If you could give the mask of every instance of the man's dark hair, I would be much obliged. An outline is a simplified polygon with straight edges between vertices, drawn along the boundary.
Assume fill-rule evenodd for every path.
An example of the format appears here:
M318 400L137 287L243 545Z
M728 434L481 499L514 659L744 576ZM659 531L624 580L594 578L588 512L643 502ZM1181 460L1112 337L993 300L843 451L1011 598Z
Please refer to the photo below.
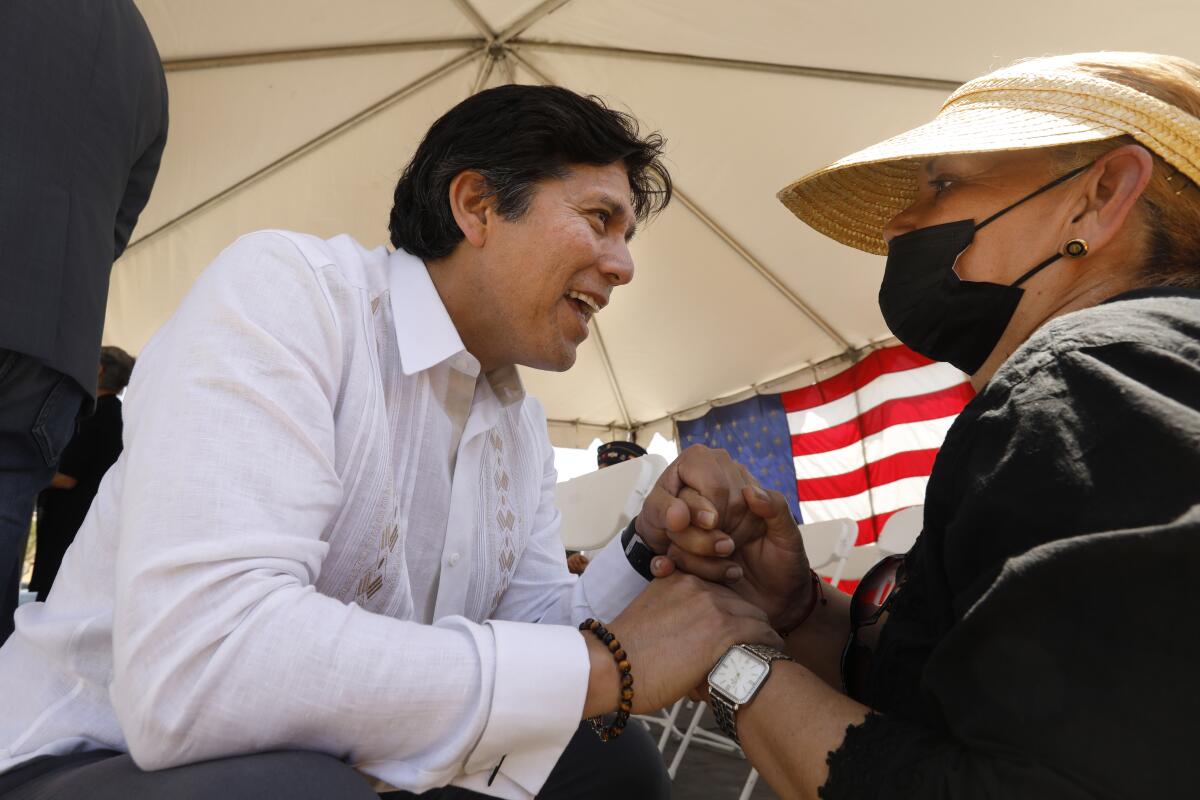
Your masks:
M538 181L566 176L572 164L606 165L622 161L628 173L634 213L639 222L663 209L670 202L672 187L670 176L661 159L664 140L657 132L641 137L634 117L607 107L598 97L585 97L557 86L505 85L481 92L456 105L432 125L396 186L389 227L393 245L427 261L447 257L464 237L449 208L449 187L453 178L464 170L475 170L483 176L497 200L497 211L507 219L517 219L527 211Z
M103 369L99 376L98 386L99 390L104 391L120 392L128 385L135 362L135 358L119 347L111 346L101 347L100 358L100 365Z

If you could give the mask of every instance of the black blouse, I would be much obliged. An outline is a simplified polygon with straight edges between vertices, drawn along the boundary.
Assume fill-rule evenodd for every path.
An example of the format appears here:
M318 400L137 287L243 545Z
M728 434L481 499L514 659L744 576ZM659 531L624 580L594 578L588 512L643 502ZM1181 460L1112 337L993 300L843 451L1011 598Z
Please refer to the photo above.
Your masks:
M957 419L945 439L928 483L923 531L906 560L904 579L879 640L862 701L876 709L863 724L849 727L843 746L829 756L830 774L822 798L1128 798L1197 796L1197 777L1190 768L1200 737L1200 448L1200 291L1139 290L1049 322L1017 351Z

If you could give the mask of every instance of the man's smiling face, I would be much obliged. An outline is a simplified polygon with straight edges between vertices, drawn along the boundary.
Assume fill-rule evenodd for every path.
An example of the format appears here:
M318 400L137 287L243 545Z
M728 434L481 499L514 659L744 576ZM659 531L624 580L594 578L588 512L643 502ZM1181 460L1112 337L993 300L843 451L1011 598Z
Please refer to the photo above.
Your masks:
M487 240L473 269L473 342L466 342L486 370L511 363L545 370L564 371L575 363L577 346L588 336L588 321L608 304L613 289L632 281L634 268L628 245L635 226L628 176L621 162L604 166L572 165L564 177L542 181L534 189L527 211L512 221L495 214L489 221Z

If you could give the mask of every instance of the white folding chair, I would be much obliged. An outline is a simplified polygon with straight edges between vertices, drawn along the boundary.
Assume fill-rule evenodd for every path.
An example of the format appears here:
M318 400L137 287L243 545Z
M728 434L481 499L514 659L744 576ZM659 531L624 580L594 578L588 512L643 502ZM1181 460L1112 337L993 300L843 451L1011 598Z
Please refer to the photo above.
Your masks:
M720 734L706 730L700 727L700 722L707 708L705 702L695 703L695 709L687 728L684 732L677 750L668 769L669 778L674 779L685 754L693 742L717 751L728 753L741 753L741 748L731 740Z
M633 718L643 723L649 731L654 725L662 725L662 732L658 740L658 749L663 753L671 737L682 738L684 733L678 729L677 724L678 717L687 699L683 697L669 709L664 709L654 715L633 715Z
M816 570L820 574L829 574L835 587L842 580L860 580L866 572L886 555L875 543L852 547L849 552L844 558L825 568L832 571Z
M685 753L692 742L723 752L734 753L744 758L744 753L739 746L723 735L700 728L699 724L708 707L705 703L698 703L692 718L668 769L668 775L673 780L677 773ZM758 780L759 773L752 767L739 796L739 800L748 800L753 791Z
M557 484L555 491L555 504L561 514L560 536L566 550L587 551L599 549L620 532L640 510L644 499L668 464L662 456L652 454L624 462Z
M748 800L753 792L759 778L759 774L753 766L748 777L739 796L739 800Z
M819 572L823 568L846 556L853 545L857 534L857 524L852 520L843 518L799 525L800 531L810 566Z
M886 555L908 553L921 531L923 524L923 505L916 505L898 511L888 518L876 543Z

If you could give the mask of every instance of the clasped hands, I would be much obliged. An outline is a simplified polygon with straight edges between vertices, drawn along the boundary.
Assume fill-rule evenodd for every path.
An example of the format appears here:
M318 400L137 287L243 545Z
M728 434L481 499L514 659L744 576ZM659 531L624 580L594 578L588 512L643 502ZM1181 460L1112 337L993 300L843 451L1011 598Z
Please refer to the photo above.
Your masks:
M668 705L703 682L708 672L730 645L750 642L782 648L782 639L803 617L813 589L802 539L782 494L763 489L746 469L724 452L694 444L667 468L646 500L635 522L637 533L657 555L651 567L656 579L611 625L629 651L640 686L634 710L641 712Z

